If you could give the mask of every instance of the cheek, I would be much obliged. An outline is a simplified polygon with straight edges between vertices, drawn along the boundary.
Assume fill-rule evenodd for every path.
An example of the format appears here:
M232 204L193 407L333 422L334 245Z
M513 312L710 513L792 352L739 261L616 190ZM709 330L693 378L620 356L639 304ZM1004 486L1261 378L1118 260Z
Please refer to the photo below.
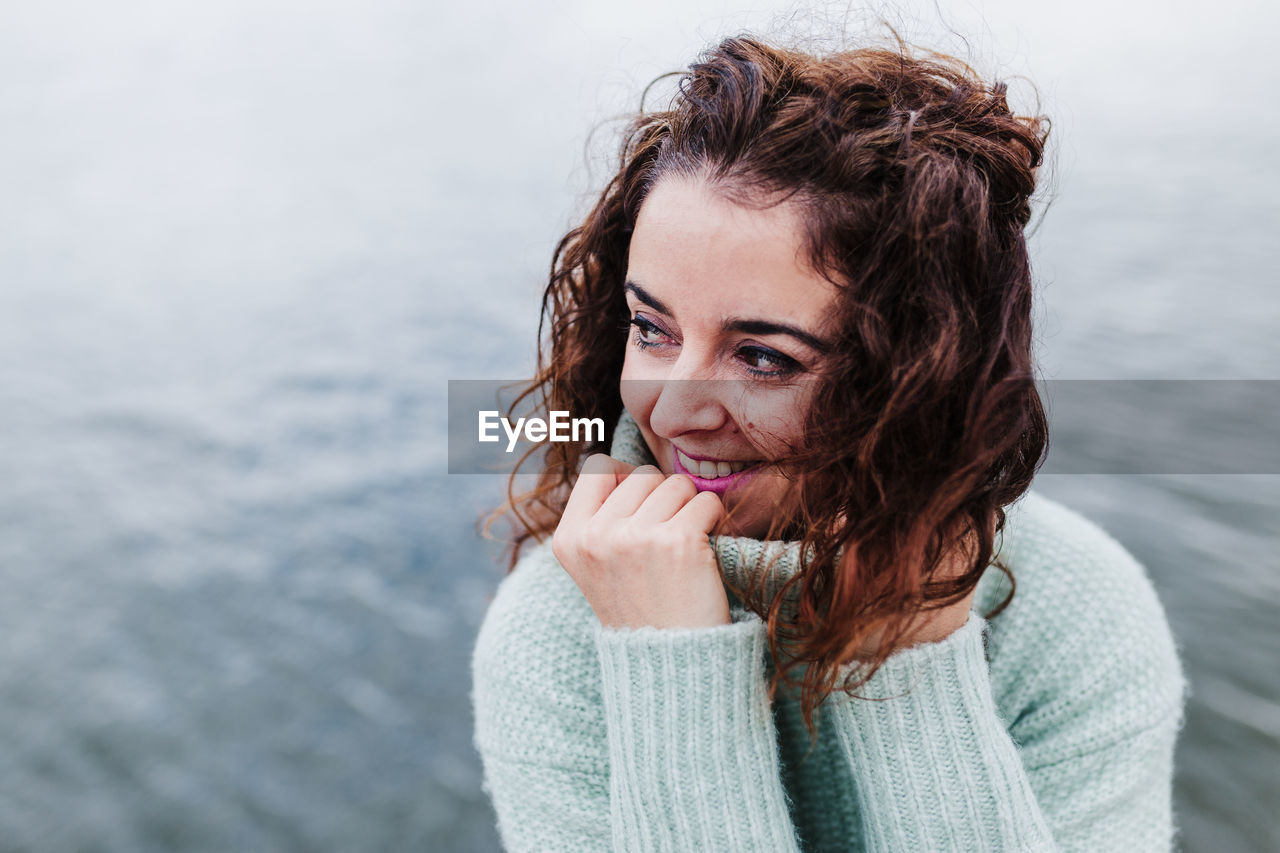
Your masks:
M668 475L674 471L664 442L655 436L650 426L650 418L662 391L663 385L661 381L636 377L624 362L620 384L620 395L624 408L636 422L645 441L658 463L660 470Z
M643 429L647 432L650 414L656 404L662 389L661 383L646 379L639 374L629 349L621 372L620 383L620 396L625 408Z
M791 389L770 389L768 393L746 395L737 414L737 420L742 430L757 447L764 451L767 458L780 458L801 444L808 401L808 397L801 388Z

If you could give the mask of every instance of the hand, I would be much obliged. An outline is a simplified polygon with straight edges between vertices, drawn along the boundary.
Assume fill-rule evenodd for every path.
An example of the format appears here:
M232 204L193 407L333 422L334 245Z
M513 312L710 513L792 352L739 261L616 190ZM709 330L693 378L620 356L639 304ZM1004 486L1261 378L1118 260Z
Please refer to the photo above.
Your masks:
M731 623L728 601L708 535L724 513L720 498L712 492L698 492L691 479L685 475L665 476L653 465L637 468L601 453L588 458L574 487L552 541L554 555L577 584L605 627L704 627Z

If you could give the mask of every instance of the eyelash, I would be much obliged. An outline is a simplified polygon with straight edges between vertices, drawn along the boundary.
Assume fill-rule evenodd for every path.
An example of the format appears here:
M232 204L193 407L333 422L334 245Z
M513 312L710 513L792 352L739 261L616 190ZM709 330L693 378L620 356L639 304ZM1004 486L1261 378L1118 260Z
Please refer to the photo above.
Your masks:
M665 336L665 334L657 325L638 315L629 319L628 325L634 327L635 330L632 336L632 340L642 351L659 345L657 342L644 340L642 336L645 332L650 332Z
M777 367L771 370L764 370L748 365L744 365L748 374L760 378L772 379L787 378L803 370L802 365L794 359L776 351L758 346L745 346L738 351L738 355L762 359L775 363ZM635 329L631 337L634 344L642 351L661 345L655 341L646 341L642 336L647 333L655 333L665 337L666 333L653 322L638 315L629 319L628 324Z

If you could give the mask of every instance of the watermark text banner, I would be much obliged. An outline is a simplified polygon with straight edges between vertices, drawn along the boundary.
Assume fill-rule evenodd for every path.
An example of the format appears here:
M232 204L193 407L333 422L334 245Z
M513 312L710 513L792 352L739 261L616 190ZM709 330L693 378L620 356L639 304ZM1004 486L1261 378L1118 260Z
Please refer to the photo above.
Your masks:
M1280 474L1280 380L1124 380L1049 380L1036 383L1050 422L1050 447L1041 474ZM607 424L594 413L539 409L537 400L529 397L513 410L511 405L523 383L517 380L450 380L448 396L448 469L450 474L508 474L531 447L536 454L521 470L534 474L540 467L538 451L557 441L593 441L612 434L614 424ZM674 382L643 390L642 398L660 394L674 405L713 405L748 420L752 413L777 409L778 390L764 381Z

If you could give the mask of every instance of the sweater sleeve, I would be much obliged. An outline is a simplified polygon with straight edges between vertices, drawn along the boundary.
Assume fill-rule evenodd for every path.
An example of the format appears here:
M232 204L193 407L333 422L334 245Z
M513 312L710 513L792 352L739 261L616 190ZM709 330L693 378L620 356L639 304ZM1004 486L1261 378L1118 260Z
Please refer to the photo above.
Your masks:
M853 698L843 697L833 707L837 732L856 787L865 849L875 851L920 850L943 851L1168 851L1172 833L1170 807L1173 745L1179 724L1180 675L1147 693L1142 679L1121 683L1120 672L1097 671L1098 680L1110 686L1116 712L1088 696L1088 712L1072 720L1064 710L1073 704L1069 695L1029 711L1020 729L1028 742L1016 743L994 702L984 651L984 620L974 612L966 624L946 639L896 653ZM1140 726L1129 726L1124 709L1132 709L1136 700L1146 713Z
M483 785L496 813L498 830L505 850L556 853L607 851L610 846L608 757L601 700L590 673L596 665L589 630L590 607L580 608L550 562L534 550L504 579L488 609L478 635L472 658L472 702L475 719L474 742L483 764Z
M708 629L603 629L574 583L553 559L533 557L506 578L485 617L473 656L473 702L476 718L476 743L505 849L512 851L798 851L783 788L764 669L764 624L756 616L738 611L733 624Z
M998 715L989 685L982 645L983 620L974 612L964 626L942 641L900 651L890 658L858 692L857 698L841 697L833 706L840 741L853 772L867 851L923 850L1047 851L1056 849L1048 822L1015 747Z
M601 629L597 630L610 765L610 820L615 851L799 851L783 787L765 671L765 625L756 615L736 610L732 625L694 629Z

